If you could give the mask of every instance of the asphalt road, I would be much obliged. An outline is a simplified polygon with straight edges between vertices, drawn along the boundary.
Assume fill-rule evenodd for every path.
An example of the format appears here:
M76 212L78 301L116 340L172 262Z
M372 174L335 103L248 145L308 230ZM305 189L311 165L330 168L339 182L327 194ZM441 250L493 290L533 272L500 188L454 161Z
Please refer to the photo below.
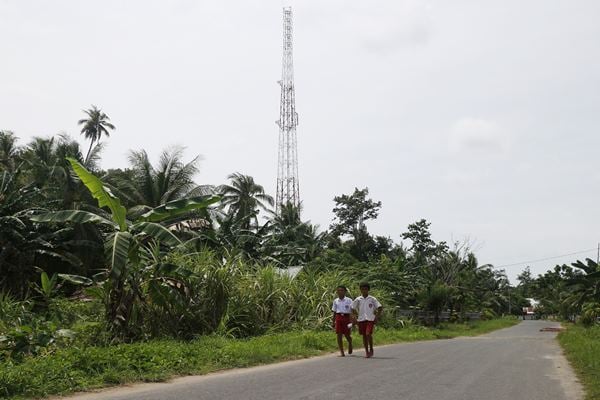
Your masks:
M559 326L555 323L540 321L524 321L518 325L479 337L420 342L376 347L374 358L365 359L363 350L342 359L334 355L219 373L200 377L185 377L166 383L138 385L76 396L71 399L84 400L116 399L125 400L164 400L255 399L260 400L333 399L356 400L402 399L411 400L575 400L583 398L582 392L555 339L556 333L539 331L545 327ZM361 339L357 335L356 344Z

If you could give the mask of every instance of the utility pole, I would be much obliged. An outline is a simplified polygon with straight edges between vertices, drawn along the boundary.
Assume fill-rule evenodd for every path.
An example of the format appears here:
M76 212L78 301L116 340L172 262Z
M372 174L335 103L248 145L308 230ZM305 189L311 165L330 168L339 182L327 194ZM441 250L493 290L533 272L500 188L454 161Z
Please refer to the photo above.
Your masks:
M280 103L280 117L276 122L279 128L278 162L276 204L276 214L280 213L281 205L291 205L298 207L300 203L297 150L296 128L298 124L298 115L295 108L295 96L293 62L293 51L292 36L293 32L291 7L284 7L283 12L283 43L282 76L279 84L281 88Z

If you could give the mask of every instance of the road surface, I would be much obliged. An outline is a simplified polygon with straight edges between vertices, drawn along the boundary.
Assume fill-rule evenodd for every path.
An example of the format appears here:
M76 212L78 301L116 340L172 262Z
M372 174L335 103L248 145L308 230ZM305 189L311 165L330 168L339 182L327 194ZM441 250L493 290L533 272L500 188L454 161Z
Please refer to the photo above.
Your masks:
M418 342L376 347L374 358L364 359L364 350L356 351L353 356L342 358L333 355L213 374L205 376L180 378L167 383L145 384L74 396L69 399L84 400L209 400L216 399L297 400L304 399L381 400L385 399L426 400L574 400L583 398L582 391L556 341L554 332L540 332L541 328L559 326L555 323L542 321L524 321L518 325L478 337ZM361 339L357 335L356 344Z

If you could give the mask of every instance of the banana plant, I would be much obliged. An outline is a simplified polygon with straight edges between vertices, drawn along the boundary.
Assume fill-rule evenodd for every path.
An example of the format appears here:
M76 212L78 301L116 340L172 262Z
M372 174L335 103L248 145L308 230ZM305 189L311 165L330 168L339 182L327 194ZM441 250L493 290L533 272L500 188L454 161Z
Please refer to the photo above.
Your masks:
M67 158L74 171L96 200L100 209L108 209L110 217L96 213L82 210L65 210L40 214L32 217L32 221L46 223L94 223L103 225L108 233L105 238L105 247L107 271L107 295L106 304L107 318L114 332L120 336L127 335L133 304L141 295L135 276L145 262L151 259L150 248L157 245L163 248L171 249L182 244L179 238L160 222L184 215L194 210L201 210L220 200L220 196L202 196L172 201L154 208L132 221L126 219L127 211L119 199L104 185L102 181L73 158Z

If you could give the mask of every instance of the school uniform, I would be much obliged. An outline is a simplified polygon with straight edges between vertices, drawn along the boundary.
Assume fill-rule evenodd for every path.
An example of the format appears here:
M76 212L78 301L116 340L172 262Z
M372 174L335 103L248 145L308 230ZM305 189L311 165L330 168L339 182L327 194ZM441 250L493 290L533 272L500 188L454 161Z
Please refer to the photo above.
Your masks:
M341 299L338 297L333 301L332 310L335 314L335 330L337 334L350 334L350 329L347 325L351 323L352 299L348 297Z
M352 309L356 310L358 315L357 319L359 328L359 335L372 335L374 328L376 315L376 311L381 305L379 301L374 297L369 294L366 298L361 295L352 302Z

